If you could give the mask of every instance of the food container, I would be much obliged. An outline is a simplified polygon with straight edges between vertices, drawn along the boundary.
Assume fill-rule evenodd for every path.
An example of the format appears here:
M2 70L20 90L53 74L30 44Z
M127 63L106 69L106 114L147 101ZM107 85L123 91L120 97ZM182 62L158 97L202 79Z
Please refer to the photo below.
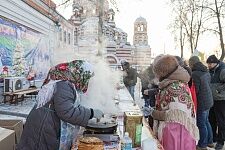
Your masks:
M141 142L142 126L142 120L143 116L141 112L139 111L132 111L128 112L125 112L124 118L125 132L128 132L129 133L129 137L132 139L132 143L133 147L137 147L141 146Z
M104 145L103 141L95 137L83 137L79 139L78 146L78 150L104 150Z

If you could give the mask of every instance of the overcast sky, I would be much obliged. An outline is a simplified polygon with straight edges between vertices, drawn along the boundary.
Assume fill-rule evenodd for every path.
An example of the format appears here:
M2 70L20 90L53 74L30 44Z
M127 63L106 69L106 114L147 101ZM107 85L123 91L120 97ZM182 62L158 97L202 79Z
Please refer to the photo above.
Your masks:
M137 18L141 16L147 19L148 25L148 32L149 44L152 49L152 54L155 55L163 53L171 54L180 55L180 51L175 46L172 34L168 28L170 21L170 10L168 5L166 4L167 0L116 0L120 12L116 12L115 18L116 26L121 29L128 33L128 42L133 43L133 38L134 22ZM58 8L58 10L65 18L69 19L72 13L72 8L69 4L66 8L63 6ZM216 44L212 44L212 39L211 42L204 42L199 44L199 49L204 52L214 48ZM64 0L52 0L58 4Z

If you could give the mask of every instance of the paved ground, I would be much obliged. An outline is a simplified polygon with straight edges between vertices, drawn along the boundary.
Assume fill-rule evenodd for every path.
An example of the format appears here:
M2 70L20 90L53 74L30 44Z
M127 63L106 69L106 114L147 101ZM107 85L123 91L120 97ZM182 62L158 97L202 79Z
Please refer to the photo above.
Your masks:
M35 103L35 101L30 98L27 98L22 104L20 101L18 105L6 103L7 104L0 104L0 119L7 119L5 118L11 119L18 118L18 117L23 119L24 121L25 119L33 107Z

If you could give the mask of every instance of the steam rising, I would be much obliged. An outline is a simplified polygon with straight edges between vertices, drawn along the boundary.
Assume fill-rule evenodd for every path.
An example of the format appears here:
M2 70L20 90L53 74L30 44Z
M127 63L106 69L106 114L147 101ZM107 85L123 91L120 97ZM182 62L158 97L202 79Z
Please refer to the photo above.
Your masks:
M119 83L120 79L121 76L119 71L115 71L110 68L108 63L105 62L107 61L103 58L106 53L106 38L102 37L102 42L98 45L100 50L99 53L100 53L101 56L95 56L98 52L97 50L89 51L86 52L88 53L78 53L78 51L75 55L74 52L69 49L65 49L63 50L57 49L57 54L55 57L54 64L56 64L64 62L68 62L76 59L87 60L92 64L93 64L94 70L94 76L90 79L87 93L80 95L80 102L83 106L96 109L100 109L101 110L105 113L117 113L117 108L115 105L114 98L117 92L116 87L117 83ZM91 49L95 49L94 47Z
M81 97L81 104L86 107L95 108L102 110L105 113L115 113L117 112L117 108L115 106L114 98L116 94L116 84L119 83L120 78L120 74L119 71L112 71L108 65L104 60L100 59L99 59L95 61L94 66L94 77L92 77L89 83L89 85L87 93Z

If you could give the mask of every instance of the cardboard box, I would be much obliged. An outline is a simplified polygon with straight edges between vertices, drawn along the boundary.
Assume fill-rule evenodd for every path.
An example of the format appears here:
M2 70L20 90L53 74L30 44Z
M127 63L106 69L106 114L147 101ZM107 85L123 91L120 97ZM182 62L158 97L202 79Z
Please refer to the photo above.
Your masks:
M141 146L141 142L142 126L142 120L143 116L141 112L139 111L133 111L131 112L125 112L124 124L125 126L125 132L128 132L129 133L129 137L132 139L132 143L133 147L137 147Z
M23 121L21 120L2 120L1 118L0 123L0 127L12 130L16 131L15 132L15 143L18 144L20 140L21 135L23 130Z
M15 150L15 132L12 130L7 129L3 128L0 127L0 149L3 150Z

